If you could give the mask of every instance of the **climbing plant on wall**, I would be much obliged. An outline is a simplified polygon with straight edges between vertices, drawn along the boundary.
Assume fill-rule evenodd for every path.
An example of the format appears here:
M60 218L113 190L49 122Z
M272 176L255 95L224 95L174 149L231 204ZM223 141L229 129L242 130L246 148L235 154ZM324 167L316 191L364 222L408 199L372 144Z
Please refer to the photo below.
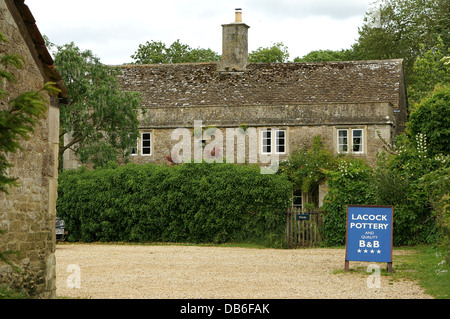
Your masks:
M13 85L20 85L13 71L23 69L24 59L22 56L15 54L1 54L0 59L0 79L8 84L0 88L0 192L7 192L8 188L16 184L16 178L7 175L7 169L13 166L9 161L7 153L14 153L22 149L21 144L23 140L29 139L34 130L35 126L45 114L48 106L48 101L44 92L53 93L59 92L52 82L47 82L40 91L23 92L17 96L12 96L8 90ZM7 40L0 31L0 43L7 45Z

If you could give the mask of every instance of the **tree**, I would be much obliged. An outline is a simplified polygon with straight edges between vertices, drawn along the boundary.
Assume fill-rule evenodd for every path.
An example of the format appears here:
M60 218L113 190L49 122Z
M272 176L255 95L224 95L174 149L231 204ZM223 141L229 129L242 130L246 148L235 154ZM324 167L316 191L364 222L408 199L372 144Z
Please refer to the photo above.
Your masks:
M403 58L405 62L405 71L408 83L414 62L421 52L435 48L438 44L438 37L442 38L445 47L449 47L450 43L450 2L447 0L392 0L383 2L378 9L366 14L365 23L359 30L359 37L353 48L358 59L386 59Z
M411 136L413 137L419 134L423 134L426 136L427 150L427 154L432 157L438 155L450 155L450 85L441 87L437 87L428 98L422 100L411 114L408 124L408 129Z
M65 135L71 137L67 143L60 143L60 158L66 150L71 149L78 155L81 162L86 163L90 162L97 166L102 166L108 162L121 156L125 159L129 154L129 148L136 143L139 132L138 128L139 122L140 97L135 93L122 91L117 77L121 74L120 68L113 68L102 64L99 59L89 50L81 51L73 42L62 46L57 46L57 51L55 55L55 64L67 87L69 95L69 103L61 108L60 115L61 126L60 139Z
M34 131L34 128L45 115L48 104L48 100L44 92L51 94L59 92L52 82L47 82L41 91L36 91L24 92L15 97L11 97L6 90L7 85L3 85L0 89L0 120L0 192L8 193L6 188L17 185L16 179L7 175L7 168L12 166L7 157L8 153L14 153L22 149L20 142L29 139ZM11 68L18 70L23 69L24 58L16 54L2 54L0 57L0 78L13 85L18 83L17 79L12 72ZM0 32L0 43L7 43L7 39Z
M450 53L450 48L446 48L441 38L438 38L439 42L436 47L425 52L419 57L418 57L414 63L411 76L409 81L408 92L409 103L413 110L418 103L429 95L437 85L450 85L450 65L447 60Z
M248 57L248 62L253 63L281 63L288 62L289 54L288 49L282 42L273 44L271 47L263 48L261 47L251 52Z
M139 45L139 47L135 54L131 56L134 60L134 64L156 64L179 63L207 62L220 61L220 56L215 52L210 49L202 49L200 48L194 49L187 45L180 42L180 40L177 40L168 47L160 41L153 41L149 42L147 41L145 45Z
M346 61L353 60L354 57L353 50L349 49L345 50L344 49L339 51L327 50L320 50L312 51L307 54L301 58L297 56L294 60L294 62L314 62L337 61Z

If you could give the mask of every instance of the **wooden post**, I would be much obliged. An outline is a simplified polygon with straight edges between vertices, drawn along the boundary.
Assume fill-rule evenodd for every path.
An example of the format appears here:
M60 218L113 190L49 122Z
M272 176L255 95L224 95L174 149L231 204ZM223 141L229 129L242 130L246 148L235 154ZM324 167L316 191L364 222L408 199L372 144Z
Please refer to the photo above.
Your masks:
M391 273L393 272L392 266L392 262L388 262L387 265L387 271Z
M348 272L349 272L349 262L347 259L345 262L345 271Z

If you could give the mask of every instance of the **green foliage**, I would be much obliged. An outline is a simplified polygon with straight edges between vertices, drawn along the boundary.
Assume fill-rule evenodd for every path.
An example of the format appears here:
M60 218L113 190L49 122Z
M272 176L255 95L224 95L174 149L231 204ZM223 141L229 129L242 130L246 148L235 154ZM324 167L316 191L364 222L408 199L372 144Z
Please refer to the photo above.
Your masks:
M450 85L438 87L425 99L420 102L411 114L408 123L409 135L414 136L420 134L424 134L426 138L427 155L432 157L440 154L445 155L450 155Z
M419 56L414 63L411 75L408 82L408 97L411 110L414 110L421 101L423 99L428 97L430 93L434 90L436 86L441 86L450 85L450 65L447 61L450 51L449 47L446 48L441 38L438 38L438 42L435 48L430 49ZM423 44L420 48L424 48Z
M8 250L4 251L0 251L0 260L8 265L15 271L19 273L22 271L18 266L14 265L14 264L7 256L13 255L20 256L20 252L16 251ZM6 232L1 230L0 231L0 236L4 234Z
M220 56L215 52L210 49L202 49L200 48L194 49L185 44L180 43L180 40L177 40L168 47L160 41L147 41L145 45L141 44L135 54L131 56L134 60L134 64L155 64L178 63L208 62L216 61L220 61Z
M433 212L437 207L436 196L432 195L431 188L427 185L425 176L435 176L436 172L448 166L448 156L433 156L427 146L427 135L419 133L414 137L409 137L405 135L399 137L396 149L388 154L381 155L374 173L374 181L373 186L377 204L385 204L394 205L394 245L411 245L421 243L433 243L439 240L443 232ZM446 191L448 194L448 188L442 187L439 193L441 198Z
M336 157L331 150L325 147L321 136L320 135L313 138L313 142L311 146L305 146L302 150L296 149L292 151L287 161L280 162L279 173L281 174L285 174L292 183L295 190L300 189L304 192L308 192L312 191L320 184L325 181L327 172L336 168L338 162Z
M16 185L16 179L6 175L7 169L12 166L7 157L7 153L14 153L22 149L20 144L25 140L29 139L34 130L34 128L45 115L47 109L48 101L44 92L51 94L60 91L54 87L54 83L46 83L41 91L24 92L12 98L7 91L9 85L17 84L18 82L11 69L19 70L23 68L24 59L20 55L12 54L2 54L0 57L0 80L6 80L6 82L0 90L0 105L5 105L8 107L0 109L0 192L7 192L7 188ZM0 32L0 43L7 43L6 39Z
M346 211L347 205L368 205L374 203L374 197L373 190L371 186L372 168L362 160L345 157L341 159L336 170L330 171L326 173L329 189L329 191L325 197L322 209L325 213L323 219L322 231L324 235L324 240L323 245L328 246L345 245L346 221Z
M403 58L405 62L405 71L408 84L413 65L417 57L421 56L422 49L429 50L435 48L438 44L438 36L442 39L445 47L449 47L450 43L449 28L450 30L450 3L446 0L394 0L383 2L378 9L373 12L367 14L365 18L365 23L359 30L359 37L353 47L354 52L358 59L384 59Z
M74 150L82 163L92 162L97 166L101 166L119 157L127 158L129 148L134 145L139 134L138 126L139 122L140 98L137 93L122 91L118 78L120 74L119 68L113 68L102 64L98 58L89 50L81 51L73 42L62 46L58 46L55 56L55 64L64 81L69 93L69 103L60 110L61 138L69 132L70 138L66 144L60 142L60 157L68 149Z
M413 253L404 254L395 256L395 267L396 271L394 275L394 280L402 279L415 280L421 287L425 289L425 293L430 295L437 299L450 299L450 264L448 258L446 262L446 252L445 248L434 245L422 246L407 247L408 251L413 251Z
M446 262L450 267L450 197L449 193L450 187L450 158L447 156L443 161L442 167L423 176L420 180L426 192L433 207L433 214L437 224L438 230L437 236L440 243L446 250Z
M252 51L248 56L248 62L253 63L281 63L288 62L289 54L288 49L282 42L273 44L271 47L265 48L260 47L256 50Z
M0 299L32 299L31 297L27 295L27 293L23 291L18 291L10 289L8 286L4 285L0 285Z
M449 186L448 177L450 160L449 155L437 154L429 148L427 135L419 133L412 137L405 134L398 137L395 148L386 146L387 152L379 153L376 166L372 169L361 161L344 157L337 170L330 170L326 175L329 188L329 192L325 197L322 209L325 213L323 227L324 245L341 245L345 243L346 206L355 204L366 205L394 205L394 228L393 240L394 246L441 242L445 246L450 246L449 231Z
M261 175L258 166L240 166L232 164L208 164L204 163L173 166L143 165L129 164L113 169L100 169L89 171L85 169L66 171L60 175L57 206L58 214L64 219L69 230L69 240L86 242L99 241L155 242L221 243L237 241L263 244L276 247L282 246L284 241L286 210L290 203L291 183L282 175Z
M307 54L301 58L297 56L294 60L294 62L315 62L338 61L350 61L354 59L353 50L345 50L343 49L338 51L328 50L320 50L312 51Z

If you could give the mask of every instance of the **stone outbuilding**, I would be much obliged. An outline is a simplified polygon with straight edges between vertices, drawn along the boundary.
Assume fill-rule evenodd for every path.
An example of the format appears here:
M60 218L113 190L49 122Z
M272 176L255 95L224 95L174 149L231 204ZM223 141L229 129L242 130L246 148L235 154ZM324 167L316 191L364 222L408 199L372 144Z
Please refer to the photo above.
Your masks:
M55 227L58 168L59 118L60 99L67 98L67 91L53 65L53 61L45 45L44 40L37 27L35 19L23 0L0 0L0 30L8 41L0 46L2 54L20 54L24 59L24 68L14 72L19 84L4 83L4 90L14 97L25 91L40 91L46 82L56 82L61 91L59 96L48 97L49 104L46 116L36 127L30 139L22 143L23 150L7 156L13 166L8 171L8 175L17 178L19 186L8 188L9 194L0 193L0 252L10 251L18 252L18 255L8 255L12 264L22 270L18 273L9 265L0 261L0 284L6 284L13 288L26 291L29 295L38 298L55 298ZM7 106L0 104L0 109Z

